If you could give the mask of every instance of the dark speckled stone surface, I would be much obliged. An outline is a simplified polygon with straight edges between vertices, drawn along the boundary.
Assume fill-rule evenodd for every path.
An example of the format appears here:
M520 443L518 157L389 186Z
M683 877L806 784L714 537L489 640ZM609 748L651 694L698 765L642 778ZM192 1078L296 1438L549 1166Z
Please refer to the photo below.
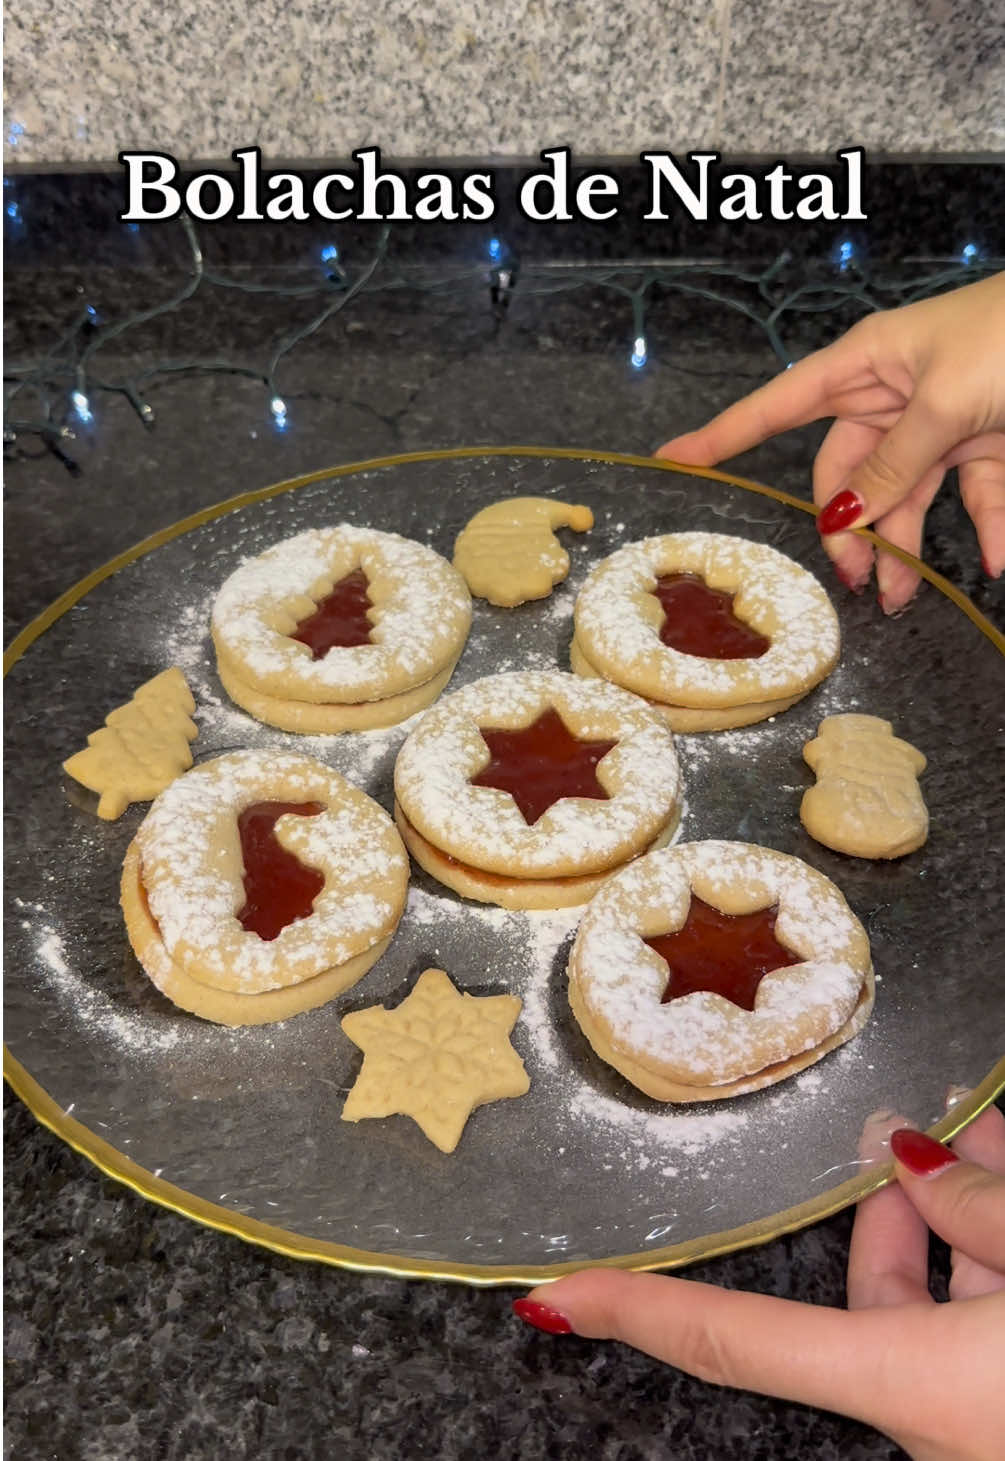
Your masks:
M6 1453L22 1461L201 1461L205 1458L344 1458L349 1461L498 1456L529 1461L590 1456L602 1461L799 1458L877 1461L902 1454L879 1434L839 1417L753 1395L716 1390L617 1345L540 1335L510 1317L511 1293L359 1275L276 1257L154 1207L104 1176L41 1127L16 1098L5 1092ZM501 332L472 298L409 306L371 302L297 352L283 381L291 429L275 433L260 385L226 378L180 379L155 391L158 426L147 434L127 403L103 401L93 434L74 445L84 474L74 480L51 455L7 468L7 637L86 572L155 529L223 497L321 466L414 448L514 442L646 452L772 374L777 364L758 333L735 317L681 310L653 332L652 365L640 374L628 370L624 311L608 299L586 297L549 307L517 299ZM851 1214L845 1213L767 1246L696 1267L694 1279L840 1306ZM1003 588L982 578L970 525L950 484L931 513L925 555L1001 623ZM76 284L74 270L18 269L8 318L14 350L31 348L59 329ZM806 496L817 427L760 447L735 464L738 471ZM236 322L213 309L176 326L197 353L265 335L277 323L245 310ZM109 293L157 287L159 280L100 274L98 254L89 272ZM947 1256L937 1247L934 1285L944 1286Z

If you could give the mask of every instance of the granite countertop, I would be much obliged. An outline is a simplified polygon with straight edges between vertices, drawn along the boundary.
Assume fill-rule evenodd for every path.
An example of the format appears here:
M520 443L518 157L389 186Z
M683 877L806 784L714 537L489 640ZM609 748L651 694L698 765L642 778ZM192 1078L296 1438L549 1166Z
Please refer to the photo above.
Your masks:
M875 1461L902 1453L870 1429L827 1413L702 1384L621 1346L537 1334L510 1316L513 1292L354 1273L275 1256L151 1205L105 1176L41 1127L16 1098L5 1092L7 1448L16 1458L349 1458L598 1457L611 1461L664 1457L837 1457ZM777 363L760 333L739 317L683 305L652 321L650 361L642 372L628 366L629 324L623 303L591 292L550 306L516 297L501 329L492 319L485 290L484 308L470 297L372 300L299 349L283 370L289 429L276 432L260 383L225 376L180 377L156 390L157 427L148 433L126 400L102 398L93 430L72 444L83 475L73 476L48 452L7 466L7 638L82 575L154 530L228 496L321 467L412 449L515 442L646 454L774 373ZM764 1246L694 1267L694 1279L840 1306L851 1218L847 1212ZM1003 589L982 576L972 530L953 488L945 489L931 512L925 556L1000 623L1005 617ZM82 271L24 265L11 283L14 349L30 350L58 330ZM805 496L819 427L789 434L738 459L735 471ZM283 320L246 304L235 322L209 307L178 327L194 354L255 342ZM143 297L164 282L153 270L121 277L96 258L87 286ZM935 1286L945 1284L948 1256L937 1244Z

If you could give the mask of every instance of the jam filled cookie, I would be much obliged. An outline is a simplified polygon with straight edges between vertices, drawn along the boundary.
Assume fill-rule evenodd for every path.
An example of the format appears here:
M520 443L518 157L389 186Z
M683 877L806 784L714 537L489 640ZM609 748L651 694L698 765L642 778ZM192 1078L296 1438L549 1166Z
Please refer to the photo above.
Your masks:
M408 858L389 816L372 800L331 769L301 754L273 751L239 751L206 762L173 783L157 798L126 853L121 892L127 932L135 954L153 983L177 1005L207 1019L227 1025L258 1024L282 1019L322 1004L360 979L386 949L406 904Z
M834 883L798 859L750 844L707 840L660 850L638 860L604 885L585 911L569 958L569 999L574 1014L595 1052L646 1094L660 1101L681 1102L721 1099L770 1085L812 1064L859 1032L872 1010L874 981L867 935Z
M674 730L685 732L725 729L751 724L787 709L822 680L837 664L840 646L837 617L824 589L810 573L771 547L726 535L692 532L650 538L623 547L595 567L577 596L571 662L577 675L603 677L646 698L663 713Z
M222 586L212 610L212 630L221 682L233 700L258 719L285 730L310 734L371 729L396 724L432 703L446 685L466 641L471 621L471 598L461 574L431 548L397 535L346 525L306 531L280 543L238 568Z
M585 681L558 671L499 674L470 684L427 712L403 744L395 766L396 818L407 848L424 870L463 896L513 909L556 908L584 903L616 868L672 837L680 817L679 770L672 735L662 718L637 697L600 681Z

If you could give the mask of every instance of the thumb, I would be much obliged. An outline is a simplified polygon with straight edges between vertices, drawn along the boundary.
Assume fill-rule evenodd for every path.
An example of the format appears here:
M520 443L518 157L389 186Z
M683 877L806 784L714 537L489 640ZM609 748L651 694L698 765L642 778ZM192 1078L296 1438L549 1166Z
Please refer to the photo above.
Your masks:
M864 526L884 516L914 489L928 472L939 464L961 439L961 423L935 407L928 396L916 395L875 448L850 474L845 484L822 508L817 520L818 531L824 537L857 526Z
M954 1248L996 1273L1005 1275L1005 1178L974 1163L962 1160L950 1149L926 1134L909 1128L903 1128L892 1133L890 1143L899 1184L931 1229Z

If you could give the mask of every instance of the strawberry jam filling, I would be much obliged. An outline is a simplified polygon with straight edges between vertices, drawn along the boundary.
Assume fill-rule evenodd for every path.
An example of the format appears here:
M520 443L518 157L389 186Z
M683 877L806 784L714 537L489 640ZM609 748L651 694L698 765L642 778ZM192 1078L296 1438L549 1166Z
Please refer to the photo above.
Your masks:
M336 583L328 594L317 603L315 611L299 622L290 637L308 646L315 660L322 658L332 647L353 647L371 643L371 624L367 612L372 606L368 591L369 583L364 570L360 568L352 571Z
M528 726L516 730L479 728L490 753L489 764L470 780L472 785L496 788L511 793L526 823L533 826L554 803L568 797L578 797L607 800L609 795L596 778L596 767L604 756L618 744L617 740L597 741L580 740L570 732L556 709L550 707Z
M664 610L665 617L660 630L660 639L667 646L685 654L716 659L759 658L769 650L770 641L733 613L734 595L708 586L700 576L688 573L673 573L659 577L653 591Z
M275 824L282 815L315 816L326 809L319 801L296 804L265 800L245 808L238 816L238 828L244 865L243 883L246 901L237 916L243 927L267 941L275 939L285 926L312 914L314 900L324 887L325 877L321 872L304 864L280 844L275 832Z
M777 905L747 914L725 915L692 894L687 920L680 930L644 940L667 962L670 975L660 1002L665 1003L698 991L717 993L744 1009L753 1010L757 989L764 975L774 970L803 962L803 957L794 953L777 941L774 931L778 910Z

